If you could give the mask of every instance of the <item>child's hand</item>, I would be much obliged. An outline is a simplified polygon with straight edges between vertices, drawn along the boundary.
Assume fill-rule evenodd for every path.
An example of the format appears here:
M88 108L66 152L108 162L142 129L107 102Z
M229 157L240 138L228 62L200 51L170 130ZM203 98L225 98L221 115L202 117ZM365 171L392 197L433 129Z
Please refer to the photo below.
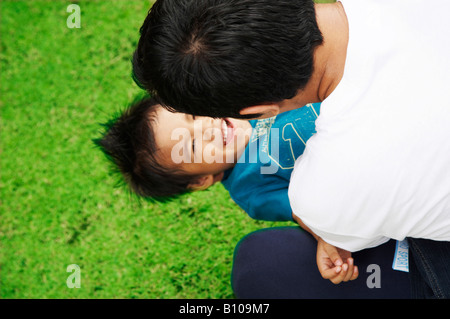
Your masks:
M324 279L328 279L335 284L341 283L342 281L346 282L350 280L355 280L358 276L358 268L355 266L351 257L351 253L345 250L337 248L327 243L320 238L318 238L317 255L317 264L321 274Z

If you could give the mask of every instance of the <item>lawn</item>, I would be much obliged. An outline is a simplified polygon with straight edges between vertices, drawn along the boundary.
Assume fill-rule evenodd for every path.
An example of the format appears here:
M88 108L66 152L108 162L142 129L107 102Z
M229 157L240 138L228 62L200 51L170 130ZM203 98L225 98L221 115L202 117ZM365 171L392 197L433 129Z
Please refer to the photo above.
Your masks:
M1 69L0 124L0 298L223 298L233 298L230 277L234 248L241 238L252 231L267 227L294 224L262 222L250 219L230 198L223 186L218 184L206 191L194 193L165 204L137 200L120 182L120 178L112 172L109 163L101 151L93 144L92 139L99 137L100 125L110 119L112 115L126 107L141 91L132 81L130 60L139 36L138 31L151 5L151 0L75 1L81 9L81 28L69 28L67 24L69 1L13 1L1 0L0 5L0 65ZM67 279L73 274L66 269L75 263L80 269L80 288L68 288Z
M229 282L234 248L243 236L254 230L274 224L252 220L234 204L222 186L218 184L208 191L192 194L166 204L139 201L120 184L118 176L112 173L105 157L92 143L93 138L99 137L100 123L104 123L116 112L123 109L141 91L132 81L130 59L138 39L138 31L150 6L150 2L141 0L77 1L81 9L81 28L68 28L66 21L70 14L66 11L69 1L1 1L1 51L0 150L1 154L0 209L0 298L234 298ZM67 266L77 264L81 271L80 288L69 288L66 281L71 272L67 272Z

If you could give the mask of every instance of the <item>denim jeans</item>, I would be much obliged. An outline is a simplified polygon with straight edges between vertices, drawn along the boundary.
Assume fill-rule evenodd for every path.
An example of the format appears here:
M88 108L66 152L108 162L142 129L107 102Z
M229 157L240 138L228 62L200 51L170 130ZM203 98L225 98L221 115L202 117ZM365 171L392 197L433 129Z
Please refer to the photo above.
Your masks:
M268 228L256 231L244 237L236 247L234 256L231 282L236 298L251 299L390 299L405 299L410 298L410 282L408 273L391 269L395 247L395 241L393 240L379 246L354 253L355 263L360 271L359 277L355 280L336 285L321 277L317 267L316 258L317 241L308 233L294 226ZM381 286L376 288L368 286L367 281L371 273L367 272L368 266L374 264L378 265L381 276L380 280Z
M409 250L409 268L411 283L411 292L412 298L421 299L446 299L450 298L450 242L444 241L436 241L424 239L412 238L408 238Z

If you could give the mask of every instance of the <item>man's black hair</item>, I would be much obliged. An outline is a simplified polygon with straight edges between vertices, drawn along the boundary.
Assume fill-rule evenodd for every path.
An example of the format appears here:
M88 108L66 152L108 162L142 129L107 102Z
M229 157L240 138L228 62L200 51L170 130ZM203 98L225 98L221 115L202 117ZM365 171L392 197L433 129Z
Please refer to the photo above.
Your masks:
M149 12L140 30L141 36L133 58L133 76L138 85L157 95L166 108L196 115L220 117L249 118L238 113L245 107L280 101L294 97L308 83L313 71L313 60L314 49L324 41L317 24L313 0L157 0Z
M100 138L93 140L112 162L130 188L133 193L145 198L158 201L166 201L188 192L188 184L196 178L172 167L168 164L164 166L159 156L160 152L156 144L153 126L156 121L156 112L160 105L156 99L151 97L141 98L120 114L105 124L105 130Z

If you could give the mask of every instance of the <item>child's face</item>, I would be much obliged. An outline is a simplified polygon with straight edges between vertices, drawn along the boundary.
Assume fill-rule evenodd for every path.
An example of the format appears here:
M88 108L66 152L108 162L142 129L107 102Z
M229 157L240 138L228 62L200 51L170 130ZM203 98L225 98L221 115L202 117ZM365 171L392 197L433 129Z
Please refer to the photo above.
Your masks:
M252 128L249 121L236 119L216 119L208 117L196 117L182 113L173 113L168 111L161 106L156 112L156 122L154 126L156 144L159 149L163 161L168 164L168 167L176 167L181 169L188 174L197 175L215 175L223 172L227 169L233 167L239 158L243 154L250 137Z

